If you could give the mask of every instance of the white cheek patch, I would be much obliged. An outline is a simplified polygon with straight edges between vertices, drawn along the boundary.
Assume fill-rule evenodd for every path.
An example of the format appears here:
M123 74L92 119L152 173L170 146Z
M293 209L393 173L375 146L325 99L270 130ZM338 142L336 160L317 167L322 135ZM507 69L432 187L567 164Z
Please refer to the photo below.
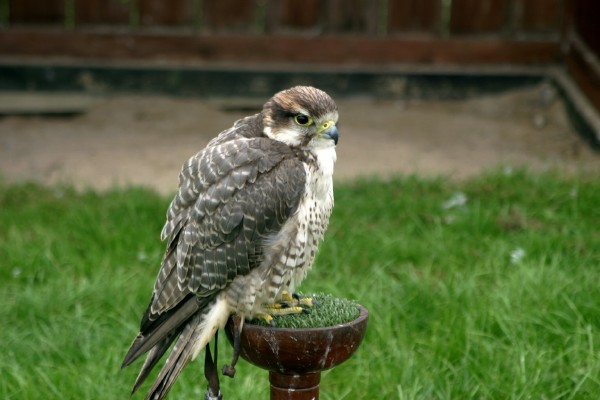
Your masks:
M289 146L294 147L300 146L302 142L302 133L295 129L287 128L278 129L274 131L270 128L266 127L264 130L265 135L270 138L276 140L283 142Z

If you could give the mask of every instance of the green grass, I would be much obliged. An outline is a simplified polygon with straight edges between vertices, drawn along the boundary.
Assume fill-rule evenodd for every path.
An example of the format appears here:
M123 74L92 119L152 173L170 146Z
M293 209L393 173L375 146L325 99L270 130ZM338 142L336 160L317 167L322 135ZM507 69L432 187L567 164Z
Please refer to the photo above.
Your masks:
M464 182L403 176L390 181L363 180L336 187L336 207L314 268L300 288L306 293L321 292L352 299L370 309L369 327L363 344L348 362L322 375L321 399L597 399L600 393L600 177L494 171ZM0 183L0 320L3 328L0 343L0 399L126 399L140 363L121 371L120 362L136 332L156 274L164 246L157 240L169 200L143 189L117 190L102 194L91 192L79 193L64 187L46 189L33 184L9 185ZM268 375L241 360L235 379L222 378L222 388L226 399L268 398ZM206 389L199 362L186 368L170 394L171 399L201 398ZM220 341L221 364L227 362L231 352L227 343ZM448 199L465 197L467 201L448 208Z

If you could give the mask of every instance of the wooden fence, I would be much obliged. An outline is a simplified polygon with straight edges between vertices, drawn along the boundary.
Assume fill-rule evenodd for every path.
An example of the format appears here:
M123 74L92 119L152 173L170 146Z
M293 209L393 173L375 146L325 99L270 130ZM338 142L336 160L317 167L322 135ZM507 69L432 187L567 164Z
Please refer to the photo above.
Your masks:
M594 0L45 0L0 0L0 56L67 57L79 59L132 59L193 62L278 63L376 65L406 63L466 65L471 64L509 64L532 65L566 63L570 73L600 110L600 1Z
M205 33L228 32L251 34L273 33L350 34L387 36L396 34L417 33L437 37L482 34L508 38L531 37L554 39L559 37L563 28L567 0L167 0L0 0L0 22L3 26L42 25L74 29L87 27L110 26L125 27L129 30L136 31L147 28L166 27L170 30L181 28Z
M557 61L560 57L560 43L565 31L567 0L168 0L0 0L0 51L13 54L52 55L63 54L84 57L131 57L209 60L280 61L333 63L356 62L379 63L399 62L508 63L541 63ZM315 42L307 47L307 39Z

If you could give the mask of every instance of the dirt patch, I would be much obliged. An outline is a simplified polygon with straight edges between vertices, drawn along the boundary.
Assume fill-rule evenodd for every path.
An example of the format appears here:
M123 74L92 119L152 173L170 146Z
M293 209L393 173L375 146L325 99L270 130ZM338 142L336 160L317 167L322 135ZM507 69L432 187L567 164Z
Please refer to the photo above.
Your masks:
M337 99L341 117L336 179L343 180L363 176L415 173L426 175L444 175L457 178L469 176L499 165L513 166L526 165L535 169L556 168L567 171L600 172L600 155L589 148L570 125L562 103L550 86L542 85L496 95L462 101L385 101L369 98ZM0 119L0 174L9 181L31 179L47 183L68 182L77 186L104 189L114 185L145 185L168 194L176 189L179 170L184 161L199 150L215 135L249 112L226 111L218 104L201 100L161 97L112 96L95 99L86 106L87 111L75 117L41 117L11 116Z

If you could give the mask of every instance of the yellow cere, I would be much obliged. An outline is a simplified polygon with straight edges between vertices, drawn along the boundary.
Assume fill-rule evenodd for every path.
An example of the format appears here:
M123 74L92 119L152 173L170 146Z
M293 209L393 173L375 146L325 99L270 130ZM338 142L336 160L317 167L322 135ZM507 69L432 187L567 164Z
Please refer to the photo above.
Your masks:
M326 130L332 126L335 123L331 120L324 122L321 126L319 130L319 131L323 131Z

